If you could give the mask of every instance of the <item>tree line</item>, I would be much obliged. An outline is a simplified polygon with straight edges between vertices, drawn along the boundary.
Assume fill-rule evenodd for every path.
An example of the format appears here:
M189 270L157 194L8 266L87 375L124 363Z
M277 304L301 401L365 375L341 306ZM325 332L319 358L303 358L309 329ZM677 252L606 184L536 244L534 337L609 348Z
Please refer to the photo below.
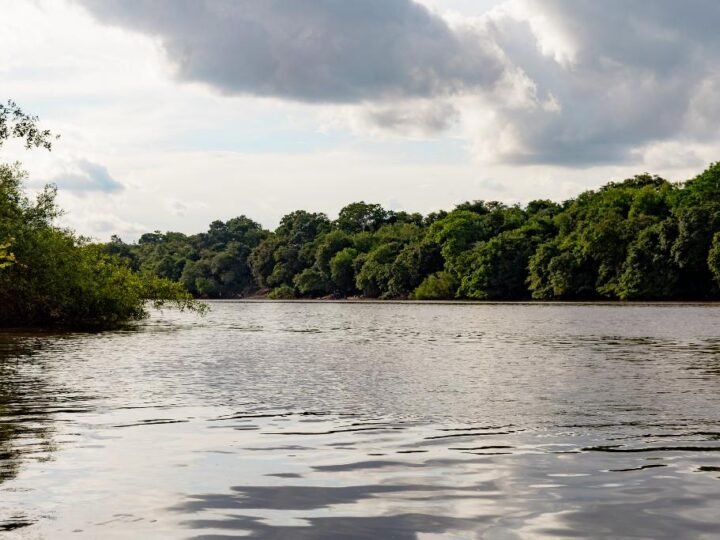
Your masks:
M569 300L625 300L720 299L720 162L685 183L674 183L646 173L620 182L612 182L561 203L537 199L524 206L482 201L465 202L450 210L425 214L389 211L377 204L357 202L345 206L333 222L325 214L298 210L284 216L273 232L245 216L211 223L207 232L192 235L157 231L142 235L137 243L127 244L117 237L103 247L105 253L123 260L134 271L180 283L197 298L237 298L260 294L273 298L363 297L384 299Z

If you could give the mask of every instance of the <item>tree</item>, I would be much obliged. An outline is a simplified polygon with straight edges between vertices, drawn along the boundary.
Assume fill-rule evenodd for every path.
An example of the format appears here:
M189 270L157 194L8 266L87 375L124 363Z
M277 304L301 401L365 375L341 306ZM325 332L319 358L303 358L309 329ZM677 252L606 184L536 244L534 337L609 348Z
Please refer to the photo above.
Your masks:
M53 136L49 130L41 129L38 125L38 118L24 113L20 107L13 100L8 100L6 104L0 103L0 148L8 138L18 138L24 140L26 148L40 147L50 150L52 147L52 141L59 136Z
M187 237L178 233L147 233L132 247L112 241L106 249L139 267L142 271L175 279L178 275L197 296L234 297L258 288L271 288L273 297L365 294L370 297L401 298L550 299L699 299L720 297L718 241L715 236L720 233L720 164L715 164L684 184L675 184L646 173L587 192L560 204L547 200L533 200L524 207L480 200L460 204L451 212L439 211L426 215L385 211L380 205L357 202L346 206L332 224L324 214L298 211L286 215L272 234L244 216L211 223L208 232ZM16 250L5 237L0 255L6 258Z
M12 238L10 241L4 244L0 244L0 270L4 268L8 267L15 262L15 257L13 253L9 249L12 245Z
M323 296L329 294L331 286L327 277L323 272L315 268L307 268L294 277L293 281L296 289L304 296L314 297Z
M453 275L447 272L442 271L433 274L424 279L422 283L416 288L412 295L413 299L420 300L440 300L453 299L456 295L457 283Z
M619 279L618 297L623 300L659 300L672 298L678 292L678 282L680 278L680 269L672 258L671 248L677 235L677 226L673 219L669 218L664 221L644 229L638 235L629 245L623 272Z
M55 189L47 187L35 201L31 201L22 191L22 181L26 175L16 166L0 165L0 237L8 238L12 232L12 264L0 269L0 326L52 326L56 325L83 328L103 328L121 325L147 316L146 300L157 306L170 302L180 308L203 310L179 284L153 276L133 272L119 257L107 254L101 246L90 244L87 240L54 226L53 221L60 211L55 204Z
M311 242L320 234L330 230L330 223L326 215L322 213L312 213L302 210L298 210L286 215L282 217L280 224L275 233L279 238L285 240L289 245L298 246Z
M630 293L631 279L628 268L628 256L631 245L644 230L665 220L670 216L675 187L661 178L648 175L640 175L618 183L611 182L598 190L583 193L553 218L557 233L554 239L540 246L530 260L529 284L535 298L592 298L596 297L617 298Z
M294 299L296 296L295 291L290 285L284 284L274 289L268 294L268 298L278 300L283 299Z
M331 259L329 264L331 280L334 288L337 293L344 296L348 296L354 294L357 290L355 286L355 261L358 254L356 249L349 247L340 251Z
M118 257L120 259L134 271L138 271L140 267L140 258L131 245L127 244L117 235L112 235L110 242L104 245L103 248L104 252L109 255Z
M256 283L261 287L269 287L268 278L273 272L276 263L274 254L281 241L276 235L272 234L267 237L258 244L252 251L249 257L249 265Z
M368 204L361 200L360 202L352 203L342 208L335 223L337 228L347 233L370 232L375 231L387 221L388 217L388 212L383 209L381 205L377 204Z
M529 268L528 285L534 299L550 300L565 299L588 299L596 296L594 275L588 262L579 251L559 248L557 239L553 239L538 246L537 250L529 260Z
M388 283L388 294L393 297L407 297L418 287L425 277L443 268L443 261L439 245L433 242L424 240L416 241L406 245L400 252L390 267L390 279Z
M671 252L674 262L680 269L679 285L682 291L682 296L697 298L707 297L712 290L713 278L707 263L709 254L715 233L720 232L720 201L714 201L710 199L696 202L688 206L686 198L685 203L675 211L674 217L677 221L677 237L671 248Z
M81 328L103 328L117 326L147 316L147 301L158 307L169 302L182 309L205 310L205 306L198 304L180 284L151 275L135 273L119 254L110 253L102 246L90 244L88 240L56 226L53 221L62 213L55 202L56 188L47 185L33 201L26 196L22 185L26 175L19 165L0 165L0 326L46 326L57 325ZM39 128L36 117L26 115L14 102L10 101L5 105L0 105L0 146L11 137L23 139L27 148L36 147L51 148L53 137L50 132Z
M708 266L713 276L716 286L720 288L720 233L716 233L713 238L712 244L708 256Z
M434 222L430 227L428 233L428 239L442 246L441 253L444 258L447 270L458 275L462 272L462 256L478 241L482 239L483 233L481 217L477 213L467 210L455 210L443 218Z
M346 233L340 230L333 230L324 235L319 239L315 253L315 263L318 268L329 275L330 270L329 265L330 261L337 253L345 248L352 246L352 241L350 236Z
M533 236L519 229L512 231L506 231L475 247L470 258L470 271L463 277L459 291L459 296L476 299L509 299L513 300L525 298L530 296L527 286L528 265L530 257L536 250L539 238Z
M356 287L366 296L372 298L380 297L384 295L388 292L388 283L391 278L391 266L398 254L402 246L397 242L380 244L376 249L369 253L356 277Z

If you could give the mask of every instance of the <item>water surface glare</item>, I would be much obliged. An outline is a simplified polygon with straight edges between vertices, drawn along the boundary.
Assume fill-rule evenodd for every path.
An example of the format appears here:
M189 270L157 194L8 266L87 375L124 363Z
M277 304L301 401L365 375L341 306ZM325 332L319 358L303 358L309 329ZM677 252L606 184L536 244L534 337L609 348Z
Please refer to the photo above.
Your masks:
M363 539L668 538L720 538L720 307L711 305L609 305L215 302L206 318L170 312L158 313L136 330L89 334L0 333L0 536L23 538L156 538Z

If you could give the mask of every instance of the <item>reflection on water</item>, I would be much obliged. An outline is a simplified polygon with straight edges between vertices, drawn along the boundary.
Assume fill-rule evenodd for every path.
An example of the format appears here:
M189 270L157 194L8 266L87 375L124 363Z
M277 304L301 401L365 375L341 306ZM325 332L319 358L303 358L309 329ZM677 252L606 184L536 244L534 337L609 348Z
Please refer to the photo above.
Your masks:
M10 339L0 335L0 484L18 475L22 461L47 459L52 449L50 434L51 426L43 407L38 407L31 395L43 394L43 381L36 377L22 377L18 368L23 359L32 353L32 347L25 345L22 340ZM0 531L9 531L32 524L20 509L13 509L4 520L0 522Z
M454 305L291 303L217 303L206 320L172 313L159 314L137 331L82 335L0 334L0 531L23 538L150 538L371 539L619 537L654 538L717 538L720 531L720 308L709 306Z

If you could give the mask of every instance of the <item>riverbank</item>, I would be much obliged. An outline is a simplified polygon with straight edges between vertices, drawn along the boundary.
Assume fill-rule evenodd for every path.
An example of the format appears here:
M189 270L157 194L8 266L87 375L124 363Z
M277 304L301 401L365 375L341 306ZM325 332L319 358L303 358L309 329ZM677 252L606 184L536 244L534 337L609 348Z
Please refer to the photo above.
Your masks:
M706 301L659 300L655 301L587 300L556 300L552 301L542 300L429 300L391 299L385 300L355 297L351 298L325 298L311 299L307 298L285 299L273 299L265 297L250 297L246 298L226 299L208 299L202 300L210 305L217 303L324 303L351 304L428 305L493 305L556 306L560 305L577 306L681 306L685 305L692 306L708 306L715 307L720 306L720 300Z

